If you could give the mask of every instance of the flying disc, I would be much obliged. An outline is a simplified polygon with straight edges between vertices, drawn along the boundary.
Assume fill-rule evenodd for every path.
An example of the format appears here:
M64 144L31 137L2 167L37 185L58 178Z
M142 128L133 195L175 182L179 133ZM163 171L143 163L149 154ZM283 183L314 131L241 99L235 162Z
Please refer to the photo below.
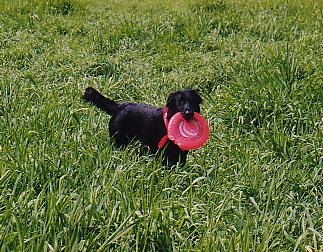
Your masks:
M209 128L206 120L202 116L195 112L193 118L188 121L184 119L182 115L178 111L170 120L168 126L168 137L183 150L193 150L198 148L202 146L207 140L209 136Z

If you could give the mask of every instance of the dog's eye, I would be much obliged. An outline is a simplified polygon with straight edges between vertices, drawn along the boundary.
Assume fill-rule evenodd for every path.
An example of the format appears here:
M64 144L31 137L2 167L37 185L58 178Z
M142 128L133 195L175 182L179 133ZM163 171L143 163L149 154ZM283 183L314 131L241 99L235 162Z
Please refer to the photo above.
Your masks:
M179 104L182 105L184 105L185 101L185 99L181 97L179 100Z

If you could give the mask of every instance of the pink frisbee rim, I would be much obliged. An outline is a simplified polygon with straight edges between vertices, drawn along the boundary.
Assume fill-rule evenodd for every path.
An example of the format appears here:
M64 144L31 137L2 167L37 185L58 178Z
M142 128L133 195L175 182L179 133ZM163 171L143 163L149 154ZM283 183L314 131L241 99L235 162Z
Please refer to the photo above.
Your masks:
M170 120L168 126L168 137L183 150L192 150L197 149L204 145L207 140L208 140L210 131L208 125L207 121L198 113L194 112L194 117L190 121L186 121L181 114L181 113L177 112Z

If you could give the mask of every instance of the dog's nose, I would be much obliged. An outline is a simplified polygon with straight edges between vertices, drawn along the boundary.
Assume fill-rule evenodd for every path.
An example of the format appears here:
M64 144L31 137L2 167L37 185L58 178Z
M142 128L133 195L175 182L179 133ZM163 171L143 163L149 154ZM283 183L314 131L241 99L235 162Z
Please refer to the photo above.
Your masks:
M184 119L188 120L192 118L194 115L194 111L190 110L186 110L183 115Z

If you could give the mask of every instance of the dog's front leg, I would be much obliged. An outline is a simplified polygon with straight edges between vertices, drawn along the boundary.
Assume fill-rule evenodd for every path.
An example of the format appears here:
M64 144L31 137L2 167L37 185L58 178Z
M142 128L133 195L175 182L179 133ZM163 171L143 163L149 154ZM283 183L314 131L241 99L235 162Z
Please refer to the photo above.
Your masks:
M182 167L184 167L186 163L188 151L180 151L180 155L179 160L181 168Z
M165 151L164 149L165 160L166 158L168 168L170 168L173 166L178 164L179 163L182 168L186 163L186 162L188 151L184 151L180 149L177 145L170 141L169 141L166 146Z

